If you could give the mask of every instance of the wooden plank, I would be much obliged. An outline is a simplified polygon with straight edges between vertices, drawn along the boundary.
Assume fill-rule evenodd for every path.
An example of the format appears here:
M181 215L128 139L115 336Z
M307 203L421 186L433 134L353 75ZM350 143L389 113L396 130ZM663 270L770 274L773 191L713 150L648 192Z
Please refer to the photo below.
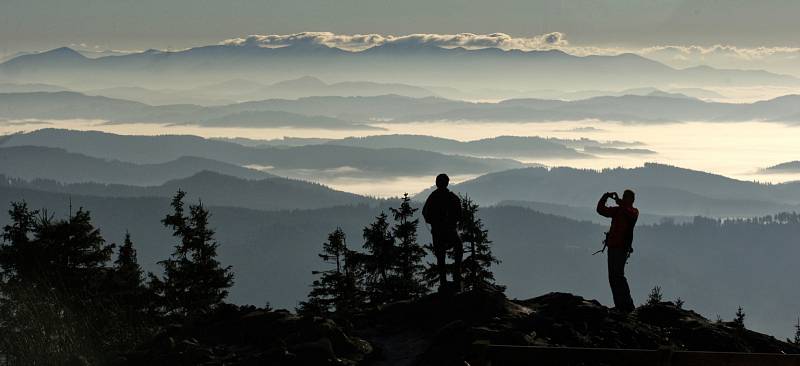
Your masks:
M507 346L490 345L487 351L487 358L492 365L514 365L518 364L535 365L556 365L560 366L587 361L623 366L660 365L660 353L655 350L587 348L546 347Z
M753 365L764 366L800 366L800 355L776 354L754 353L703 352L697 352L684 351L680 352L675 352L672 357L673 365L678 366L749 366Z
M680 366L800 366L800 355L753 353L678 351L672 351L668 349L652 350L630 349L594 348L560 347L544 347L497 345L488 345L480 343L478 348L481 360L480 364L487 365L556 365L560 366L585 362L601 363L619 366L647 365Z

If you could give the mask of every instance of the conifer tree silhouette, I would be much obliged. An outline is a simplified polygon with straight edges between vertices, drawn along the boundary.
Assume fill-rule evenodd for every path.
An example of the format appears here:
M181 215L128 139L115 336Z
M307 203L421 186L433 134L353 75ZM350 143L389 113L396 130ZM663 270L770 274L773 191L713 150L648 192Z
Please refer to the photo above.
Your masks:
M130 233L126 232L123 243L118 249L117 257L113 263L110 274L109 294L124 313L119 315L126 317L130 322L138 322L145 316L155 312L155 299L151 290L145 283L145 276L137 258L137 252L132 242Z
M798 318L796 323L794 327L795 328L795 332L793 342L796 345L800 345L800 318Z
M133 290L142 288L144 279L143 271L137 260L137 253L133 245L131 238L130 233L126 232L123 243L119 248L117 258L114 262L114 274L115 282L120 288Z
M491 247L492 242L488 237L488 230L484 229L482 220L478 217L479 205L475 203L467 196L461 197L462 211L462 219L459 223L459 232L464 248L464 259L462 263L462 278L465 280L463 286L465 290L473 289L482 284L495 284L494 276L490 268L494 264L498 264L501 262L492 254Z
M396 267L398 277L397 282L397 296L403 298L417 298L427 293L427 288L423 283L422 277L424 269L422 260L425 255L425 248L417 242L417 231L419 223L419 219L412 219L418 208L414 208L410 205L411 200L407 193L405 193L398 209L390 208L396 222L392 229L392 233L396 241L397 248Z
M393 300L396 293L396 279L393 272L395 267L397 251L392 234L389 229L388 216L382 211L375 219L373 223L364 228L363 233L364 242L363 247L366 251L364 258L364 268L366 292L371 304L382 304Z
M321 276L312 283L312 288L307 301L301 302L297 312L303 315L319 315L326 316L335 315L340 318L345 318L359 308L362 301L361 291L357 282L355 260L353 254L347 247L345 234L340 227L329 234L327 242L323 243L323 252L318 256L335 268L323 271L314 271L313 274Z
M9 213L11 223L3 228L3 243L0 248L0 326L3 335L0 345L3 354L14 364L60 364L73 355L84 355L97 362L114 342L103 342L117 329L106 327L114 314L107 309L105 279L108 269L105 264L111 259L113 245L107 244L91 221L90 213L82 209L64 219L55 219L46 212L30 211L25 202L13 203Z
M159 262L164 268L164 279L151 276L151 283L154 289L161 298L166 314L190 318L202 316L220 305L227 295L229 289L233 284L233 274L230 266L223 267L216 258L218 245L214 238L214 232L208 225L209 211L200 203L189 206L189 214L186 214L183 201L186 193L179 189L171 202L173 213L166 216L162 221L165 226L171 228L174 236L181 239L170 259Z
M739 306L735 315L735 317L733 321L733 326L740 329L744 329L745 328L745 324L744 322L746 314L744 313L743 308Z

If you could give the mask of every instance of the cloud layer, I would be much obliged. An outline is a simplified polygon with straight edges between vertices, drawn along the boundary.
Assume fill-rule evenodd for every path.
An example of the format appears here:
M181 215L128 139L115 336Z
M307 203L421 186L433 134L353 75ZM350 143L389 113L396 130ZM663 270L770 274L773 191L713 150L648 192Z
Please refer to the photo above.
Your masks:
M408 46L434 46L447 48L460 47L471 49L490 48L528 50L542 50L557 49L577 56L596 55L615 55L623 53L632 53L653 59L677 68L705 65L721 68L746 69L766 69L772 71L800 76L800 48L792 47L761 47L745 48L728 45L701 46L693 45L661 45L641 48L599 47L583 45L572 45L564 33L555 32L525 37L516 37L503 33L479 34L469 33L447 34L429 34L422 33L396 36L377 34L337 34L329 32L304 32L292 34L253 35L245 37L225 40L222 44L249 47L263 47L274 48L295 45L321 45L353 51L359 51L373 47L390 44Z
M555 32L529 37L514 37L503 33L481 34L466 33L452 34L414 34L399 36L375 34L364 34L346 35L327 32L304 32L295 34L281 35L252 35L242 38L228 39L222 44L230 45L260 47L283 47L293 45L321 45L355 51L363 50L372 47L389 44L413 46L434 46L447 48L462 47L470 49L489 48L533 50L538 49L549 49L569 46L568 41L563 33Z

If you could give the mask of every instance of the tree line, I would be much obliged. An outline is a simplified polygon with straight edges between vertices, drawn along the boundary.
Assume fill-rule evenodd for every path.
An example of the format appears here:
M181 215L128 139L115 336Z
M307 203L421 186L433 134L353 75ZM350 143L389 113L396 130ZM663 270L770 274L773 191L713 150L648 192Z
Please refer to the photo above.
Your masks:
M45 210L31 210L24 201L12 203L9 211L10 223L3 228L0 249L0 353L9 364L58 365L71 363L108 364L117 356L132 350L166 324L191 321L207 314L221 305L233 283L232 268L223 266L216 260L218 244L208 223L209 212L200 202L186 207L183 201L186 193L179 190L171 201L172 212L163 217L162 224L173 231L176 242L172 256L158 263L164 268L162 274L144 273L137 260L137 254L130 234L126 232L122 245L108 243L92 224L90 212L81 208L64 219L57 219Z
M126 231L121 244L109 243L93 224L90 212L81 208L60 219L46 210L32 210L25 201L11 203L8 224L3 227L0 248L0 358L11 364L60 365L72 363L109 364L120 355L131 351L169 324L189 323L207 316L222 306L234 279L232 268L217 261L218 242L209 223L210 211L200 202L186 205L184 191L178 190L170 202L171 210L160 221L175 237L174 250L170 257L160 261L161 273L145 273L138 261L133 236ZM430 247L419 242L416 235L420 224L411 200L406 193L397 207L379 215L363 229L363 251L349 250L344 232L339 228L330 233L319 256L330 268L317 272L308 300L301 302L297 310L301 316L328 316L340 318L355 312L393 302L419 298L429 292L438 275L424 260ZM466 250L462 270L466 290L495 281L489 266L500 262L492 255L487 231L477 214L479 206L466 197L461 203L465 218L458 228Z
M300 303L297 309L299 314L309 316L323 316L346 320L356 313L398 301L417 299L427 294L435 283L439 282L440 272L436 270L434 263L425 263L426 250L433 252L431 244L425 245L416 240L420 222L414 215L420 209L412 207L411 200L405 193L398 208L390 208L391 218L384 211L363 229L363 252L348 248L345 232L338 227L328 235L327 241L322 244L322 252L318 255L330 268L313 272L317 277L312 283L308 299ZM500 262L492 253L488 233L478 215L479 207L470 197L461 197L462 220L458 224L458 231L463 247L464 258L459 269L464 280L463 289L470 290L486 284L497 286L490 266Z

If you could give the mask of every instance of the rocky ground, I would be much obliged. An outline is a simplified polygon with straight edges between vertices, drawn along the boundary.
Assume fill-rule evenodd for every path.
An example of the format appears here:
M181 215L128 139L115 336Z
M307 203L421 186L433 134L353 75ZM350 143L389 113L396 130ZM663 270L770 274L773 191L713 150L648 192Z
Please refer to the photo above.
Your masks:
M452 296L433 294L416 301L396 303L349 320L347 331L329 319L302 319L288 312L233 307L200 324L170 328L128 358L130 364L145 365L462 365L473 357L470 353L472 342L486 340L494 344L655 349L664 346L685 350L783 353L800 353L800 346L783 342L769 336L737 327L731 323L711 321L690 310L682 309L670 302L642 306L630 314L620 314L603 306L596 301L565 293L552 293L528 300L509 300L499 291L485 289Z
M314 319L302 318L284 310L270 310L247 307L228 306L219 311L211 318L189 325L177 325L170 327L142 346L138 351L124 357L123 364L128 365L169 366L220 365L357 365L373 352L369 342L349 336L332 320L318 318Z

